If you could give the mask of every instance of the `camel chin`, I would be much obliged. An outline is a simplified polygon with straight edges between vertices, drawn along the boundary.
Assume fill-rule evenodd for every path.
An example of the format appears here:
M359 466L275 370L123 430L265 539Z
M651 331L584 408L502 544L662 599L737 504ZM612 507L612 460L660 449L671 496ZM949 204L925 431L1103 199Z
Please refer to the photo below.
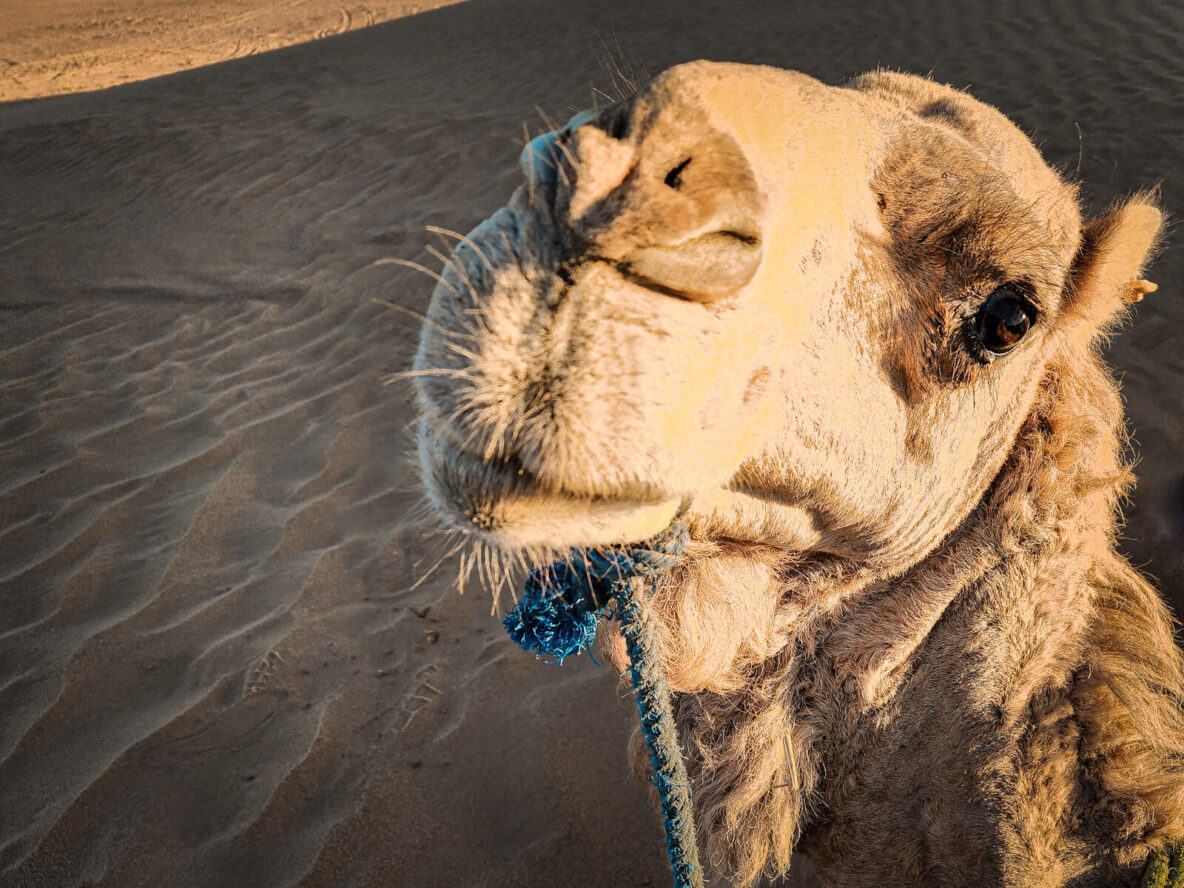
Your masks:
M769 502L736 490L719 487L681 496L672 491L665 498L655 494L582 495L545 488L517 466L472 455L437 439L427 425L419 431L420 462L425 468L425 484L436 512L457 527L475 533L503 550L561 551L570 546L604 546L644 540L660 532L681 517L703 538L724 537L797 550L824 550L823 541L808 510Z

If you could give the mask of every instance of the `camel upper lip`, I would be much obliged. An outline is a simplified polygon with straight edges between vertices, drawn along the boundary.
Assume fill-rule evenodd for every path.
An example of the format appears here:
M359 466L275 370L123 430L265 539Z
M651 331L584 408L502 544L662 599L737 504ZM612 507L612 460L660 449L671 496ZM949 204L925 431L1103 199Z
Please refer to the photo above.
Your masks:
M622 276L629 283L651 291L655 293L679 299L683 301L697 303L702 301L690 293L663 284L634 271L628 262L613 262L613 266Z
M573 286L575 282L575 272L582 267L589 267L598 263L613 269L628 283L652 292L690 302L699 302L692 294L664 284L637 271L627 259L620 259L591 253L582 257L578 261L561 263L555 270L555 275L562 281L565 288Z
M575 261L562 262L556 269L555 274L569 287L574 281L573 271L578 267L600 262L612 268L628 283L662 295L693 303L710 304L734 293L750 281L761 258L761 240L758 234L728 229L704 233L683 242L668 244L642 244L622 257L603 255L591 250ZM720 241L739 246L732 249L746 254L749 265L743 272L733 274L735 262L721 262L717 264L715 278L709 286L698 286L711 266L696 269L698 276L693 284L687 277L690 268L687 263L664 268L658 262L658 269L666 274L664 279L654 275L654 257L666 255L667 260L689 245L708 241Z

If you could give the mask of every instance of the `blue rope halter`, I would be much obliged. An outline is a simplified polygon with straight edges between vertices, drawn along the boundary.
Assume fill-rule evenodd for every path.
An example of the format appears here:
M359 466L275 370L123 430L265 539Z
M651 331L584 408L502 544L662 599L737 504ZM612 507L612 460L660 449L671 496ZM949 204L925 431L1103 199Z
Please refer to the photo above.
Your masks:
M661 676L654 620L642 603L643 591L674 565L689 541L686 527L679 522L645 543L608 549L573 549L568 559L535 569L528 575L525 593L503 622L512 639L523 648L558 663L591 647L601 615L619 618L630 662L630 675L653 770L651 779L658 789L675 888L702 888L703 876L698 857L689 785L671 708L671 695Z

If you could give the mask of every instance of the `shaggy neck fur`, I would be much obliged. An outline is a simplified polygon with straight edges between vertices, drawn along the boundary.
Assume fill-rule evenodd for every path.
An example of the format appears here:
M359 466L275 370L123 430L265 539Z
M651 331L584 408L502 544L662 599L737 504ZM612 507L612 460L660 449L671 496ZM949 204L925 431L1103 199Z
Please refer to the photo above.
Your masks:
M1119 394L1098 358L1067 345L1049 364L1034 405L1002 469L980 503L939 547L915 564L879 569L724 541L699 542L653 601L665 634L665 669L679 695L676 703L706 861L741 886L787 870L795 845L810 856L825 883L848 886L931 885L1085 886L1131 884L1151 845L1184 835L1184 723L1179 714L1184 681L1166 610L1154 590L1113 550L1117 504L1128 484ZM644 751L634 742L634 762L644 768Z

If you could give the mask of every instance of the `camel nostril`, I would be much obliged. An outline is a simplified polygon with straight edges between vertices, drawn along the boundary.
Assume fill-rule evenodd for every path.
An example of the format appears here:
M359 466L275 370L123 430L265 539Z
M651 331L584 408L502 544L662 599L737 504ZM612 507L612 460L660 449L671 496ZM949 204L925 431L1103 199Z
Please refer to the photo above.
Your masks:
M757 247L760 243L760 239L757 235L745 233L733 230L722 230L716 233L722 237L732 238L749 247Z
M681 176L683 172L691 162L692 158L687 157L670 170L666 175L664 179L665 185L675 190L679 189L681 185Z
M625 102L615 107L610 113L605 122L605 130L613 139L622 140L628 138L630 125L630 103Z

